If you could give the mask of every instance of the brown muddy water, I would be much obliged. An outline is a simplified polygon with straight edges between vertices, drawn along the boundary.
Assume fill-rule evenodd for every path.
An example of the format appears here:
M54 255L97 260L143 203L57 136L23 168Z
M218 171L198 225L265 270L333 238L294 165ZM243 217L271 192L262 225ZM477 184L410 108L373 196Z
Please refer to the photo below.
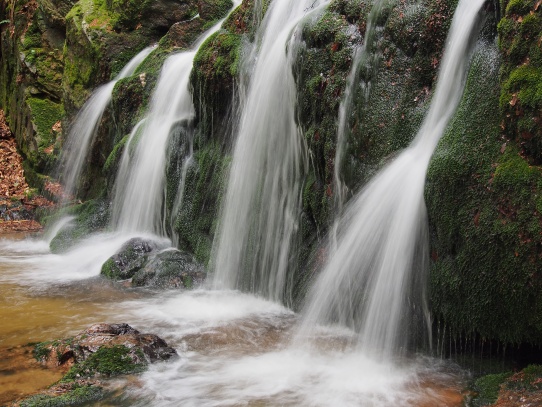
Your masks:
M244 293L201 290L189 292L171 291L158 293L127 288L120 284L114 284L99 277L100 262L111 254L96 251L114 251L117 244L107 244L108 236L89 243L85 248L63 256L49 254L45 243L22 241L22 235L4 237L0 242L0 405L40 391L60 379L64 371L43 367L33 359L29 344L68 337L95 323L128 323L140 331L158 334L177 350L180 356L177 361L154 365L145 373L120 384L126 389L114 399L93 404L99 406L373 406L459 407L463 405L464 372L439 360L421 357L387 363L378 362L346 345L350 333L340 329L323 328L321 336L307 340L307 344L292 346L290 340L296 330L297 315L279 305Z

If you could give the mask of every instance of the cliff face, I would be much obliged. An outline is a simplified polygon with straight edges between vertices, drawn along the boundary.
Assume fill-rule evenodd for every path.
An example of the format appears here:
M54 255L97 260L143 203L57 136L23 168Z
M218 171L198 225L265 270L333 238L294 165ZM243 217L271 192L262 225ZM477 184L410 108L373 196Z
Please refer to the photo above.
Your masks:
M488 1L483 11L485 21L474 53L463 100L433 158L427 180L426 199L430 220L432 260L430 279L431 307L435 323L446 327L448 334L498 340L503 343L542 342L541 263L542 180L540 170L542 92L541 23L542 4L533 0L503 0L499 3ZM134 54L154 42L160 44L132 76L118 82L88 162L82 196L108 200L120 156L132 127L143 117L162 63L170 53L187 47L232 5L222 0L162 0L150 1L82 0L76 3L67 0L13 1L4 4L1 10L0 105L5 111L26 160L27 173L34 184L53 168L73 116L95 86L111 79ZM385 8L375 22L375 36L368 49L372 64L361 70L353 95L354 107L347 118L348 130L344 157L340 162L340 174L350 199L373 174L412 140L429 106L448 29L457 0L401 0ZM253 40L257 22L269 3L255 10L253 1L247 0L225 21L223 28L204 43L195 58L191 81L197 114L195 122L187 124L171 138L167 197L175 196L187 147L186 131L194 135L193 165L188 169L183 205L175 214L172 198L165 204L181 246L205 263L209 259L233 140L239 84L243 77L240 61L245 42ZM310 161L303 188L303 205L298 236L299 252L292 262L300 297L322 258L321 246L333 218L338 110L344 93L355 47L365 41L370 0L334 0L320 18L306 25L294 72L299 96L298 118L309 152ZM80 210L88 220L104 208L92 202Z

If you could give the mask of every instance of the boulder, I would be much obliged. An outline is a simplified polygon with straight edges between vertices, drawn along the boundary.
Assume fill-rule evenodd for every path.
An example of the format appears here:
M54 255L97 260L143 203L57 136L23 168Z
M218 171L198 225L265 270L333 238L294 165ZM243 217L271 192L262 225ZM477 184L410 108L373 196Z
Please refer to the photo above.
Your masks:
M113 280L123 280L131 278L146 265L150 254L158 249L158 245L152 241L139 238L133 238L126 242L117 253L108 259L103 265L101 270L101 274Z
M137 286L144 286L160 288L185 288L189 289L202 282L205 277L204 267L193 258L195 257L187 253L172 249L161 252L157 254L149 261L145 267L141 269L133 276L132 285Z

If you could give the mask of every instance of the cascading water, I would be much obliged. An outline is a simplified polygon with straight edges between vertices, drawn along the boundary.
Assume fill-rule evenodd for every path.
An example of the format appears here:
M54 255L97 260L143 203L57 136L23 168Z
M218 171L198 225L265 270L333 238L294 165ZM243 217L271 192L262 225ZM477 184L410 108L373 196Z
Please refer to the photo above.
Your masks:
M389 358L406 345L407 334L406 330L414 312L422 313L424 292L424 273L428 260L427 223L423 195L426 171L433 152L459 102L463 89L468 54L479 11L486 0L461 0L455 13L445 50L436 90L428 113L413 143L367 185L349 206L340 222L339 229L338 246L335 252L331 253L327 264L309 294L304 311L305 316L299 336L304 337L312 334L316 325L334 323L351 327L359 332L359 347L369 354Z
M234 151L225 200L222 211L220 227L215 243L212 268L214 272L214 287L232 289L238 287L274 300L287 302L291 287L287 273L289 260L292 255L291 245L297 226L302 178L306 165L306 149L295 119L296 95L292 66L300 39L299 24L308 14L328 4L327 0L291 0L272 2L258 31L256 44L261 44L241 116L238 136Z
M189 78L197 51L206 39L220 29L223 19L216 24L201 37L190 51L174 54L167 59L161 71L157 86L153 94L148 114L144 122L135 129L123 153L122 163L115 182L115 195L113 201L112 223L116 230L124 232L146 232L161 236L166 235L163 213L165 172L166 166L168 141L175 125L191 124L195 116L195 110L189 86ZM240 0L235 0L233 9L240 4ZM135 140L138 144L132 148L128 148ZM129 156L133 148L133 157Z
M135 56L121 71L112 81L97 88L78 113L67 137L67 144L63 151L62 164L62 176L66 196L71 196L77 193L78 183L90 147L96 135L103 114L111 99L113 89L115 85L119 80L132 75L138 66L152 51L156 47L152 46L144 49Z

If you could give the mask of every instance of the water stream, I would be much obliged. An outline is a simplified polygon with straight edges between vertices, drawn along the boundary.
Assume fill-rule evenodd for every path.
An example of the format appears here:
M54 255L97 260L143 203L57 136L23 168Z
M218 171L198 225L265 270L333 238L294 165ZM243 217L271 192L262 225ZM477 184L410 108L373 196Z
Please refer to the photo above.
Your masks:
M0 349L4 360L14 346L68 336L95 322L127 322L139 330L159 334L180 353L177 361L154 365L109 405L140 406L376 406L462 406L463 373L442 361L404 353L407 323L427 316L424 306L424 272L427 260L425 208L423 198L425 175L431 155L461 97L469 47L478 12L485 0L461 0L453 21L435 94L428 114L414 142L386 168L349 204L338 226L338 244L310 293L303 314L299 315L280 304L289 302L288 261L295 251L292 242L296 231L301 179L306 166L305 149L295 118L296 98L292 64L300 39L299 24L329 3L325 0L272 1L257 35L258 52L241 117L213 265L215 274L214 290L152 292L127 288L98 278L101 266L130 236L165 236L163 212L166 147L173 126L191 122L195 111L187 84L197 48L219 25L203 36L192 50L171 56L163 67L147 118L136 126L126 146L118 177L113 222L118 232L93 235L63 255L50 254L43 239L0 240ZM0 403L7 391L25 393L13 383L22 377L0 364ZM66 218L57 230L70 223ZM161 244L172 244L164 237Z
M296 89L292 68L300 41L300 21L313 15L327 5L328 1L303 0L299 1L278 1L272 2L259 29L255 43L260 45L250 81L247 98L242 108L239 127L219 229L215 241L213 265L215 288L240 289L258 294L267 298L288 303L291 297L292 283L288 276L290 258L296 255L292 242L297 229L302 178L306 170L306 147L296 121Z
M144 121L136 126L124 151L120 170L117 175L113 203L112 223L115 229L124 232L146 232L161 236L166 236L164 213L166 212L163 207L165 195L164 189L168 142L175 125L190 125L196 115L189 86L189 78L197 51L204 41L220 29L225 17L199 38L190 50L172 55L164 62L156 88L153 93L148 113ZM235 0L232 10L240 4L241 0ZM132 147L135 138L138 145Z
M97 88L83 106L77 115L69 131L67 138L67 143L63 150L63 155L61 159L62 165L63 184L66 196L72 196L77 193L78 185L91 145L96 136L103 114L111 99L113 88L118 81L133 74L140 63L151 53L155 46L151 46L144 49L133 58L129 62L113 80Z
M70 280L68 274L79 266L74 262L63 262L59 255L55 270L63 270L56 280L38 271L43 263L51 262L51 255L37 250L36 242L31 240L0 240L0 321L10 321L0 325L0 402L43 388L60 378L40 367L27 368L21 367L21 358L16 356L18 347L27 343L68 337L95 323L103 322L114 323L126 322L141 331L159 334L181 355L177 361L158 364L132 382L120 382L125 391L121 397L95 405L108 406L263 406L412 406L421 407L440 406L461 407L464 378L460 371L439 361L426 358L411 359L393 363L383 363L372 360L348 345L348 338L356 333L343 328L328 329L319 333L319 346L315 348L291 348L290 340L299 316L277 303L235 291L175 291L156 293L129 289L98 278ZM92 274L92 265L87 263L88 275Z
M318 278L307 299L301 337L310 335L318 325L331 323L348 326L359 332L358 345L364 352L389 360L408 345L409 327L425 323L430 326L425 299L425 275L429 259L426 209L423 196L426 172L432 155L462 96L470 47L473 42L473 32L479 19L478 13L485 0L461 0L456 10L446 45L438 81L429 111L413 143L390 164L380 171L358 195L349 206L340 222L337 249L329 255L328 262Z

